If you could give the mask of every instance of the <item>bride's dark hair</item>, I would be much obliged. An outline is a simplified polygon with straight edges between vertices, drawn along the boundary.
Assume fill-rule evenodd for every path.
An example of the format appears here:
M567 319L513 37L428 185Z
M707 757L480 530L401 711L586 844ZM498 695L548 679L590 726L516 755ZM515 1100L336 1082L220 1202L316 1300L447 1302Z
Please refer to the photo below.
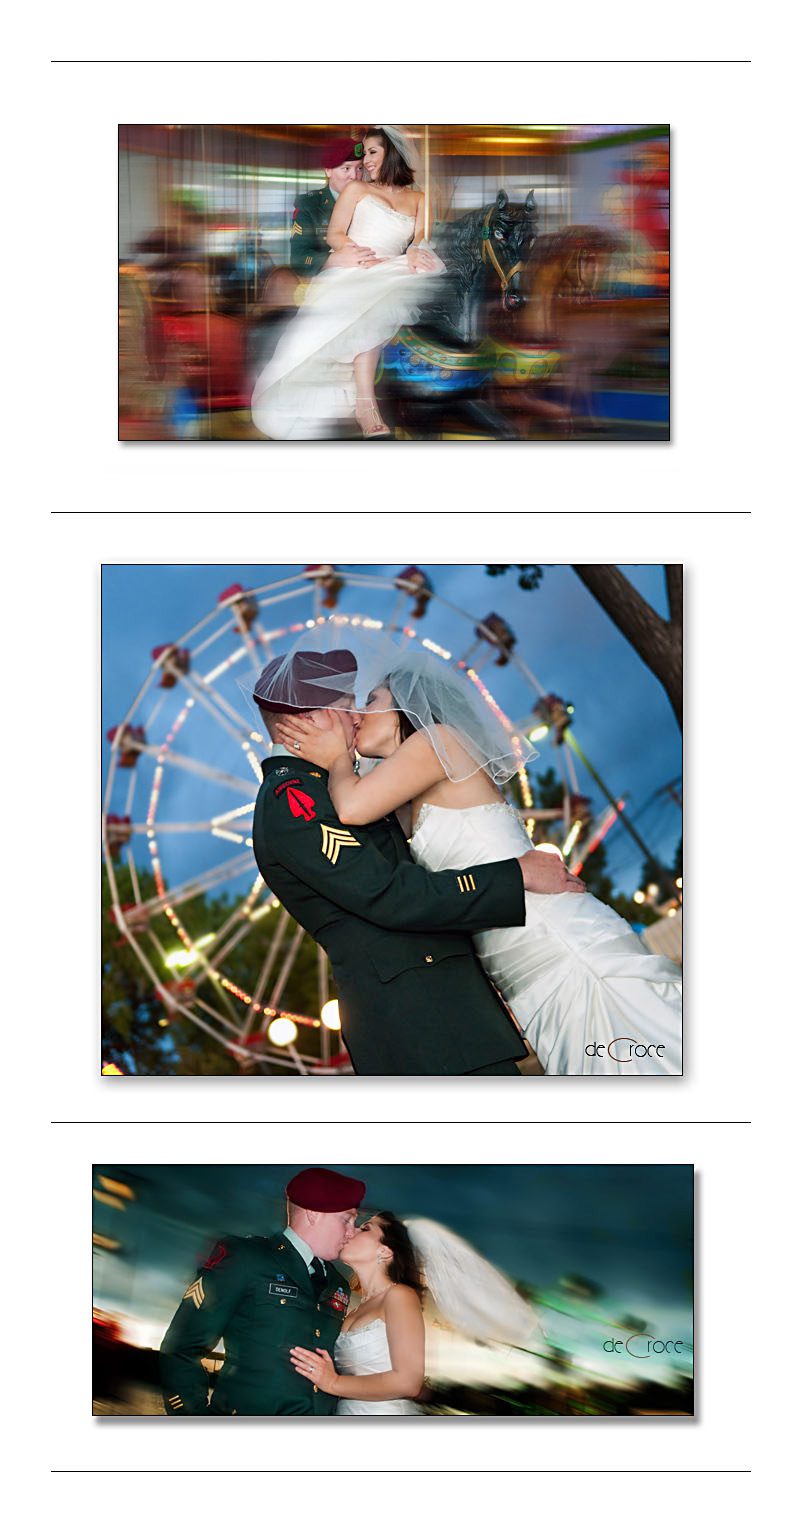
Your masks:
M367 129L364 135L364 142L369 138L377 139L384 148L385 154L376 180L379 185L387 185L405 187L413 185L415 180L414 172L396 147L381 128L372 126Z
M405 1225L392 1211L384 1211L376 1214L376 1221L380 1227L384 1244L392 1250L393 1256L387 1268L388 1276L393 1283L405 1284L421 1296L424 1291L418 1262Z

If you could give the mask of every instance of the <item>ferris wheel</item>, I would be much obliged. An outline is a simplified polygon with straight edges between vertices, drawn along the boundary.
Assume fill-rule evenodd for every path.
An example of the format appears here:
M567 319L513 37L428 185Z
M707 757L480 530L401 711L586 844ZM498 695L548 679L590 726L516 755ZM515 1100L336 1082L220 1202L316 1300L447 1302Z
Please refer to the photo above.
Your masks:
M103 851L119 944L131 947L163 1008L163 1025L175 1033L183 1018L223 1046L243 1070L305 1074L349 1073L326 956L268 890L254 863L251 834L252 816L268 744L236 681L244 670L259 669L302 634L331 619L343 629L363 627L386 630L407 647L425 647L466 677L521 745L516 784L522 816L537 845L560 828L559 850L575 871L615 821L623 804L612 802L596 819L578 785L576 756L585 760L570 731L572 707L546 690L521 654L510 626L496 613L479 618L436 595L427 573L410 566L391 579L318 564L257 588L233 583L220 594L214 608L175 641L157 641L140 688L124 717L107 732L111 747L102 818ZM522 757L523 739L536 744L556 766L561 792L556 807L538 808ZM501 706L507 669L523 675L531 701L529 716L512 722ZM201 935L191 918L192 900L234 894L219 925ZM300 969L309 995L309 950L314 950L315 1008L298 1009L297 982ZM436 636L437 614L448 611L448 637L458 633L461 647L443 646ZM165 921L175 943L165 943Z

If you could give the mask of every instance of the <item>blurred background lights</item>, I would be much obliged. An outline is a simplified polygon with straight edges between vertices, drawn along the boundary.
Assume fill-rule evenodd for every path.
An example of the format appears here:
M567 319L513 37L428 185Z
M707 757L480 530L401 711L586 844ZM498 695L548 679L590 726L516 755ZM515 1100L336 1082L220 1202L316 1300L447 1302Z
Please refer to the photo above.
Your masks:
M287 1017L277 1017L270 1024L268 1028L268 1037L275 1046L286 1047L293 1043L297 1037L297 1025Z
M330 999L323 1007L321 1013L321 1019L324 1026L331 1031L341 1031L341 1025L338 999Z

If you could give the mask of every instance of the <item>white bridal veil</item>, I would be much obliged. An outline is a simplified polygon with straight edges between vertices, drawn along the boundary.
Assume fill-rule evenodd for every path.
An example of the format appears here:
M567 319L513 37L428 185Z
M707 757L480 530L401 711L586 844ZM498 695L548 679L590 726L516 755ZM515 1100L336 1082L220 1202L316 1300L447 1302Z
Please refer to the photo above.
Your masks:
M420 163L418 153L407 133L400 125L386 124L375 124L374 126L382 131L398 151L414 174L417 179L420 171Z
M344 624L331 620L306 629L288 653L271 661L258 677L253 673L238 682L255 703L275 712L330 708L363 714L389 710L403 712L415 730L425 732L449 780L466 779L474 770L465 766L462 749L475 767L482 769L498 786L507 783L524 764L537 757L537 752L496 707L485 700L468 668L442 659L414 639L404 638L401 646L383 629L366 622ZM373 692L388 688L390 700Z
M535 1340L542 1340L543 1335L537 1312L516 1291L509 1279L460 1237L445 1227L430 1219L410 1219L405 1223L429 1293L435 1305L447 1322L465 1335L479 1341L490 1341L523 1348L530 1347Z

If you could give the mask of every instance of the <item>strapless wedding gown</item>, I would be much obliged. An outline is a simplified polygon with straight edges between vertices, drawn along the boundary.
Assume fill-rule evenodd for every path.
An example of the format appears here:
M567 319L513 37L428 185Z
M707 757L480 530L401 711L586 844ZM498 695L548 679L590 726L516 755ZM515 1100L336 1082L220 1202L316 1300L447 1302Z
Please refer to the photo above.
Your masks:
M392 1368L385 1323L382 1319L375 1319L365 1326L340 1335L334 1350L334 1359L337 1371L342 1374L359 1376L389 1372ZM424 1415L416 1402L404 1399L381 1401L339 1399L337 1409L338 1415Z
M525 926L482 932L472 937L483 967L504 998L547 1074L681 1074L681 973L674 963L649 951L622 917L587 892L553 895L526 894ZM409 848L414 859L429 870L460 869L522 854L532 845L512 805L498 802L460 811L425 804L416 819Z
M401 327L418 320L421 304L431 296L445 266L437 257L437 273L411 273L405 253L414 236L415 218L395 211L380 197L368 194L358 202L348 233L355 243L374 249L381 264L367 269L326 267L310 284L300 309L283 334L272 357L256 381L252 398L252 419L260 431L272 439L316 439L330 436L336 423L354 415L356 392L352 365L356 355L387 343Z

